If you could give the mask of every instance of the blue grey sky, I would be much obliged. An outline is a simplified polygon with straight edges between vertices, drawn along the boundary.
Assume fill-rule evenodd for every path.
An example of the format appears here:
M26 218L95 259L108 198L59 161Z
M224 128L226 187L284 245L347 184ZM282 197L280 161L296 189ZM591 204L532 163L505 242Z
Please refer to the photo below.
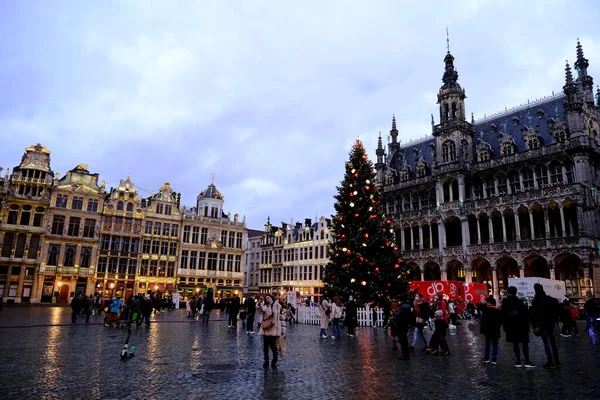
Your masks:
M142 0L110 1L3 1L0 21L0 167L17 166L25 147L40 142L52 151L52 168L62 174L82 162L112 186L129 174L144 196L169 181L186 205L194 205L197 194L209 184L214 171L216 185L225 197L225 211L247 216L249 228L261 229L269 214L274 223L332 214L334 188L343 176L343 167L353 140L360 135L373 161L378 132L387 136L395 112L402 142L430 134L430 113L437 115L436 93L441 84L447 25L459 80L467 94L466 110L477 118L562 90L565 59L574 60L576 40L580 38L593 75L600 83L600 5L595 1L506 0L437 2L379 1L165 1Z

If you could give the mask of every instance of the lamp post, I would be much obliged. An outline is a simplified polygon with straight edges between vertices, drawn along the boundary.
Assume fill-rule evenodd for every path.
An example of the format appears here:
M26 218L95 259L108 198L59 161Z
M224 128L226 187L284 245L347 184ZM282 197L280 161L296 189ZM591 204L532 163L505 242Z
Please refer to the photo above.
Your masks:
M115 287L114 283L112 283L110 284L111 292L111 298L114 298L115 296Z
M62 281L59 281L58 284L58 288L59 296L56 296L57 303L61 302L60 301L60 292L62 284L63 284Z

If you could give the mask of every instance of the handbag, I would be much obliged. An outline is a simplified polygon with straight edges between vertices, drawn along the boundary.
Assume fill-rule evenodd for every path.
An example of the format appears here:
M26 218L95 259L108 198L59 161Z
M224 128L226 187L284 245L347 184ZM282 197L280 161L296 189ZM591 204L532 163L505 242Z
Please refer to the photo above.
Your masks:
M420 317L416 317L415 322L418 324L425 324L425 320L424 319Z
M270 318L265 320L261 323L261 327L264 331L265 329L269 329L274 326L273 318Z
M325 315L328 316L331 314L331 309L329 308L325 310Z

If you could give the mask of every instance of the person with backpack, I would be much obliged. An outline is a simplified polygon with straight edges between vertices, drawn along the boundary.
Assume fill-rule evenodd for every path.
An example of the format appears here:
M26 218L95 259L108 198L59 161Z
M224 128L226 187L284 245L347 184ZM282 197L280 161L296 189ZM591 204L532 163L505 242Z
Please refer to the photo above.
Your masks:
M559 360L558 350L554 334L554 328L558 319L558 314L561 308L557 300L546 294L541 284L537 283L534 286L535 295L532 302L531 313L531 323L534 330L534 334L542 339L547 357L547 364L544 365L544 368L553 368L562 366Z
M517 297L517 288L512 286L507 289L507 295L502 301L501 309L502 317L502 323L506 336L506 341L512 343L514 352L516 359L514 366L518 368L535 368L535 365L530 361L529 354L529 315L527 305ZM524 363L521 362L521 348L524 359Z
M329 325L330 319L331 309L331 305L325 296L324 296L319 305L321 317L320 326L321 329L319 334L320 338L328 338L326 331Z

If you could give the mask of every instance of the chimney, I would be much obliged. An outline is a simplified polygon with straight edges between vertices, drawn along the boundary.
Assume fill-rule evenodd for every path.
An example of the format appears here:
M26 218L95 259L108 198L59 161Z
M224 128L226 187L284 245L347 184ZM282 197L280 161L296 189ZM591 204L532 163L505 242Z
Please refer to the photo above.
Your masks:
M281 223L282 227L282 230L285 231L287 230L287 223L283 222Z
M305 228L310 228L312 224L312 222L310 218L305 218Z

